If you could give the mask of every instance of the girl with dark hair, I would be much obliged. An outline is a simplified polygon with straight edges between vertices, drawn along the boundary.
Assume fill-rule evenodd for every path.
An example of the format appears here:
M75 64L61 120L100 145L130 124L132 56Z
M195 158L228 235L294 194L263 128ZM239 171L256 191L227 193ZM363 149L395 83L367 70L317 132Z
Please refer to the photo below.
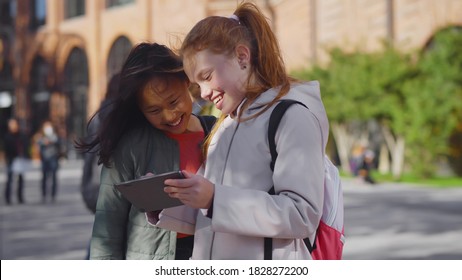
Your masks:
M323 209L324 181L324 157L329 128L327 117L321 98L318 81L308 82L296 81L287 75L277 40L263 14L253 3L241 3L231 17L207 17L196 24L184 39L181 50L185 70L191 82L199 85L202 98L212 101L223 114L208 139L206 166L204 176L184 171L186 179L166 180L166 192L182 201L186 205L181 208L164 209L159 216L148 215L149 222L158 226L196 235L192 259L264 259L264 238L273 239L272 259L311 259L311 255L303 240L308 237L313 240ZM278 155L273 172L270 166L271 158L267 137L269 116L280 99L295 99L310 109L300 105L291 106L282 118L275 139ZM273 185L276 195L267 193Z
M132 49L125 62L120 73L118 93L111 98L111 109L102 120L96 136L89 142L81 141L75 145L81 152L99 152L99 163L103 164L101 179L90 248L90 259L187 259L191 256L193 236L186 235L150 226L146 221L144 213L137 209L114 188L115 183L135 179L150 173L157 174L182 169L195 173L201 165L203 160L201 145L208 129L215 118L208 118L192 115L192 100L188 90L190 83L183 69L181 59L165 46L157 44L141 43Z

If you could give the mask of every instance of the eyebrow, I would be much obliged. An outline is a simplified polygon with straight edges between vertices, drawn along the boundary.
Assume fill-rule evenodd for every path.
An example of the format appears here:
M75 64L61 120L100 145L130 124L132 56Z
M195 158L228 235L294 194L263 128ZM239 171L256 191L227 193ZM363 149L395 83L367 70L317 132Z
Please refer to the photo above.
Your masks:
M154 105L152 106L143 107L142 110L143 111L151 111L158 110L162 107L160 107L156 105Z

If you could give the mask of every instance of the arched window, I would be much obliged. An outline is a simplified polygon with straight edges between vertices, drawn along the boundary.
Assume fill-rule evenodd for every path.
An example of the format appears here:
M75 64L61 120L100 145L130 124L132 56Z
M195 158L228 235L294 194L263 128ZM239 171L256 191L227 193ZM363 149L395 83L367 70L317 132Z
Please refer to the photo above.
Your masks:
M65 9L64 14L65 14L65 18L70 18L80 16L85 14L85 0L65 0L65 4L64 9Z
M44 0L30 0L30 18L29 25L31 30L35 30L46 23L46 1Z
M14 90L13 73L11 64L7 61L3 61L0 65L0 126L0 134L5 135L7 128L7 121L12 115L14 103L13 102L14 94ZM0 140L1 142L3 139Z
M108 57L107 66L107 81L109 81L112 76L120 71L132 47L132 45L128 38L121 36L114 42L112 46Z
M134 2L134 0L106 0L106 6L107 8L119 6L129 4Z
M31 119L30 117L31 131L36 132L40 126L43 121L49 118L49 112L50 90L47 84L47 77L49 69L49 65L41 56L37 56L33 61L30 76L29 92L30 96L30 105Z
M0 1L0 24L7 26L14 26L14 22L16 15L16 5L17 5L15 1Z
M76 137L81 137L85 135L87 116L88 86L89 86L88 69L88 65L86 53L81 48L74 48L71 52L65 66L63 80L63 92L67 100L68 110L66 122L67 138L69 145L72 145L73 141ZM68 149L69 152L74 150L72 149Z

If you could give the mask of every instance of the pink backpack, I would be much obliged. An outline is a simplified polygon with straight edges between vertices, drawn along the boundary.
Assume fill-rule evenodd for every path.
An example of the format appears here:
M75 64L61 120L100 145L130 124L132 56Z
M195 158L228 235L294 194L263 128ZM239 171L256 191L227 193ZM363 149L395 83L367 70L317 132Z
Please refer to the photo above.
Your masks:
M344 230L344 215L343 192L338 169L330 160L326 155L324 161L325 169L324 196L323 213L318 227L316 232L316 236L314 242L310 242L309 238L303 239L310 252L314 260L338 260L342 259L343 245L345 241ZM285 99L280 101L271 114L269 122L268 137L269 145L272 158L271 169L273 170L277 155L275 140L275 135L280 121L286 110L292 105L297 103L307 108L306 104L293 100L287 100ZM272 238L265 238L265 249L264 253L265 259L272 259ZM275 195L274 187L268 192Z

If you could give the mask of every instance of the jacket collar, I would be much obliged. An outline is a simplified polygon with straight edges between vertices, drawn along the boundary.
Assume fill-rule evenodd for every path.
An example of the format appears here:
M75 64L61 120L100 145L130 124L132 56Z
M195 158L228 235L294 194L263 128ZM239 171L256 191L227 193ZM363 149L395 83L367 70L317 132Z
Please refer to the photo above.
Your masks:
M278 91L279 93L278 88L271 88L258 96L257 99L252 102L245 111L242 112L242 117L247 117L252 115L256 113L275 98L276 98ZM236 111L237 112L230 117L235 118L235 116L238 116L243 109L243 105L247 99L248 98L244 98L236 110Z

